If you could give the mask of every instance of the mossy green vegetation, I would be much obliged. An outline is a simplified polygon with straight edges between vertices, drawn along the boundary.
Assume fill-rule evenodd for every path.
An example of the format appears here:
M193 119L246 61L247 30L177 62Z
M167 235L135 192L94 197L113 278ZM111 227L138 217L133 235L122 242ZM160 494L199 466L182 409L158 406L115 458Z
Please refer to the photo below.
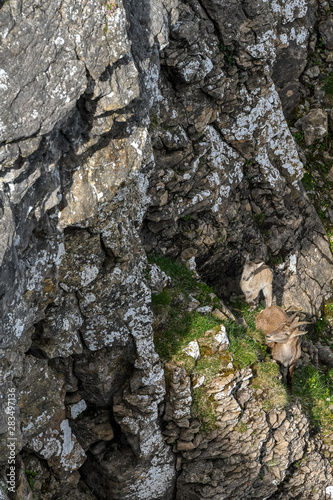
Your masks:
M332 325L333 321L333 299L330 299L324 306L324 316L328 324L328 325ZM330 338L332 341L333 342L331 335L330 334ZM331 249L332 251L332 248Z
M221 43L220 42L219 47L220 52L224 54L224 59L225 63L227 66L231 66L235 65L235 61L233 56L228 47Z
M264 334L256 329L255 324L255 319L257 315L264 307L257 308L255 311L250 311L250 306L243 304L238 304L237 308L242 312L243 317L248 324L248 328L240 326L230 321L226 324L230 342L230 350L233 354L234 364L240 368L252 367L254 373L253 384L254 389L263 391L263 397L262 406L265 411L269 411L274 408L281 408L286 407L289 403L289 397L285 386L280 380L278 364L271 360L265 341Z
M34 471L28 470L30 469L25 469L25 472L27 479L29 485L31 490L33 491L34 489L35 478L34 480L35 476L36 477L38 473Z
M155 264L161 268L166 274L172 278L173 284L177 284L180 286L185 287L193 285L194 281L193 275L192 271L185 266L170 258L159 255L148 255L148 262L151 264Z
M331 72L325 77L324 81L324 85L323 87L326 94L333 96L333 72Z
M298 144L300 144L304 143L304 133L303 131L299 131L297 132L296 132L294 136L295 140Z
M263 306L259 306L253 311L251 311L250 305L242 302L237 302L235 305L235 311L239 312L245 321L247 326L242 326L229 320L226 324L230 342L230 349L232 353L235 349L239 349L244 338L249 338L249 343L248 348L244 350L249 351L248 357L252 351L253 358L255 355L255 361L267 359L267 348L264 344L265 342L265 338L264 334L256 329L256 317L259 312L265 308ZM237 365L241 368L245 366L243 362L243 366Z
M226 368L231 359L229 353L220 354L211 348L214 336L220 329L221 321L208 314L202 315L195 311L191 312L186 310L188 305L193 298L200 301L201 306L208 305L219 307L219 301L216 297L212 288L203 283L196 281L191 271L185 266L165 257L151 255L148 259L151 264L156 263L172 280L171 287L166 288L163 292L152 297L152 305L155 316L163 315L165 319L162 329L155 331L155 348L163 362L172 362L183 367L196 379L205 376L205 384L210 382L218 372ZM205 385L197 387L193 390L193 402L192 409L193 415L199 417L202 423L202 432L214 428L216 417L214 409L216 405L213 399L208 396ZM197 361L183 351L189 343L198 339L202 357Z
M331 369L324 371L309 364L295 371L293 383L293 394L298 397L303 409L310 419L310 422L314 429L321 432L324 437L332 436L330 438L332 441L333 427L333 370Z
M289 402L289 397L285 386L281 381L279 365L275 362L266 360L264 363L258 363L254 365L254 373L253 386L255 389L259 389L263 391L265 396L262 402L263 409L268 412L273 409L286 407Z
M159 305L170 305L172 301L172 298L171 293L167 290L163 290L161 293L152 295L152 304L156 306Z
M310 339L314 343L319 342L320 344L329 346L332 350L333 346L332 330L333 324L333 300L332 297L329 301L324 304L323 312L321 316L317 319L314 325L314 330L311 334Z
M237 369L256 366L256 383L264 387L267 408L283 405L287 398L285 389L277 378L278 366L274 363L270 363L270 358L264 343L264 335L255 329L255 317L262 308L258 308L254 311L250 311L250 306L243 303L236 303L237 311L241 313L248 326L242 326L230 320L223 322L227 330L230 343L229 351L217 351L213 349L214 337L220 329L222 322L210 315L202 315L195 311L191 312L187 311L187 307L193 297L200 301L201 305L219 306L219 301L212 288L195 280L192 272L184 266L170 259L159 256L149 257L149 262L157 264L172 280L171 286L152 298L152 305L155 315L164 316L163 327L155 330L155 347L163 362L172 362L185 368L191 375L194 382L204 377L205 383L194 388L193 393L192 414L202 421L201 431L207 431L214 428L216 420L215 408L217 403L207 392L207 386L214 378L220 374L225 376ZM198 341L201 356L197 361L183 351L194 340ZM271 374L272 381L268 381ZM262 369L261 364L265 365Z
M315 332L315 333L320 335L328 325L328 322L326 318L324 317L318 318L314 326Z
M234 430L242 434L246 433L250 428L250 426L244 422L240 421L239 421L237 425L235 426Z
M163 362L172 361L182 366L192 373L195 363L194 359L187 355L183 350L190 342L196 340L208 330L222 323L209 315L203 316L196 312L191 313L184 311L181 306L171 306L168 316L166 328L161 332L155 332L155 347ZM153 306L153 310L158 313L157 306Z
M266 217L266 216L264 212L260 212L262 213L256 214L253 217L256 222L257 222L258 226L260 226L265 223Z
M229 320L226 325L230 343L230 351L233 355L233 359L236 366L240 368L244 368L252 366L257 361L263 361L266 357L266 347L257 340L252 329L241 326Z
M194 389L193 394L192 409L193 415L200 419L201 423L200 431L204 432L208 432L216 427L216 403L213 398L208 396L206 388L204 385Z

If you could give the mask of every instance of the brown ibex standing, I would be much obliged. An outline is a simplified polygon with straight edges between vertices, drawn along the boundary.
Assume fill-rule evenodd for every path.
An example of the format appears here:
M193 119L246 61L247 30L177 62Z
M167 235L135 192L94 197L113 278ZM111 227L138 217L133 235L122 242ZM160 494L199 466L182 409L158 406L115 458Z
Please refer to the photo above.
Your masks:
M270 306L259 314L256 319L256 328L263 331L266 336L266 342L271 351L272 358L280 364L283 378L286 383L289 390L292 391L292 383L293 373L296 361L301 357L301 343L299 337L307 333L298 329L302 325L308 324L308 322L301 322L296 313L289 317L279 306Z
M246 261L240 281L240 287L245 296L246 302L251 305L251 310L255 309L255 302L258 297L261 290L262 290L264 295L266 308L272 305L272 286L273 274L270 268L263 262Z

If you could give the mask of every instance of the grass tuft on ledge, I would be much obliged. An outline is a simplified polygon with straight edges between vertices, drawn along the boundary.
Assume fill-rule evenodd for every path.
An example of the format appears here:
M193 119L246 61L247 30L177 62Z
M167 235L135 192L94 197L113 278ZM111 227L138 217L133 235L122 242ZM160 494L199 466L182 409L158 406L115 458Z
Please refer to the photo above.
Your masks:
M309 416L310 423L315 430L322 433L325 441L325 436L330 436L330 441L333 441L333 370L330 369L325 372L309 364L295 370L293 382L293 392L294 396L298 397L304 412Z

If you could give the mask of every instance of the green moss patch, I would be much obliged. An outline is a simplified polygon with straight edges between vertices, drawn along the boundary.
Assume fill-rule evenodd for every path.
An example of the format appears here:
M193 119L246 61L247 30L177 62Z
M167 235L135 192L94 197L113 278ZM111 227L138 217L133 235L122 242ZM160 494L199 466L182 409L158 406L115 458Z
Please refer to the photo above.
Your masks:
M324 80L324 84L323 86L325 93L331 96L333 96L333 72L330 72L326 77Z
M310 364L306 366L295 370L293 385L293 394L299 398L303 409L309 417L311 425L318 431L322 432L323 436L330 437L331 442L333 438L333 370L324 371L316 368Z
M210 315L203 316L196 312L191 313L184 311L179 307L176 306L171 308L165 330L161 332L155 332L155 347L163 362L171 361L176 362L188 369L186 365L185 360L190 357L182 351L190 342L197 339L208 330L221 323ZM158 314L158 307L152 307Z
M273 409L286 407L289 401L288 393L284 384L280 380L279 374L280 370L277 363L270 361L256 364L254 367L255 376L253 380L253 388L262 390L264 395L262 403L263 409L268 412Z
M225 323L230 341L230 351L233 355L234 363L240 368L250 367L255 363L269 358L267 351L267 346L264 344L265 340L264 335L255 328L255 316L263 309L258 307L256 311L250 311L250 306L238 302L237 308L242 314L249 328L237 324L229 320Z
M217 404L213 397L207 397L207 390L204 385L197 388L193 391L192 410L194 416L200 419L201 423L201 428L200 428L202 432L208 432L216 427L216 408Z
M167 290L165 290L161 292L162 293L152 295L152 302L153 306L156 305L170 305L172 300L172 298L171 293Z

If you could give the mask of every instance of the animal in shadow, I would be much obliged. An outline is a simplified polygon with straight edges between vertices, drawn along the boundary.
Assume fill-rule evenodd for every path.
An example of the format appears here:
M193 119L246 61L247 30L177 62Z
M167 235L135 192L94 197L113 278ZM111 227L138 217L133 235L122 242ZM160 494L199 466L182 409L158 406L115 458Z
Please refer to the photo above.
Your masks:
M271 350L271 357L280 364L280 368L284 382L286 383L289 391L292 392L292 386L293 374L296 362L301 356L301 341L299 337L307 333L298 328L303 325L308 324L308 322L300 321L295 312L292 316L288 316L279 306L270 306L259 313L256 319L256 328L265 334L265 342Z
M243 270L240 282L240 287L245 296L245 300L251 306L249 310L254 310L259 297L260 291L262 291L264 295L266 308L272 305L272 288L273 274L270 268L262 261L246 261Z

